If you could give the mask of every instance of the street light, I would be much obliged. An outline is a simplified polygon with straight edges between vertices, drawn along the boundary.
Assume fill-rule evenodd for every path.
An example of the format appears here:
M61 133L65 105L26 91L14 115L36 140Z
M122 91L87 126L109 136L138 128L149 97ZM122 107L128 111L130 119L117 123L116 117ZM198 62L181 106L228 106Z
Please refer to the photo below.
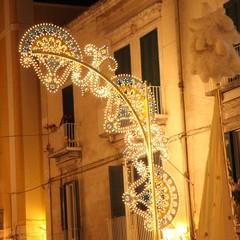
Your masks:
M91 62L85 61L78 45L71 35L63 29L57 26L50 24L38 24L29 29L22 38L20 43L19 50L21 57L21 64L25 67L33 66L37 74L40 79L50 92L56 92L60 86L64 84L67 78L71 78L72 82L81 88L83 93L90 92L98 97L107 99L104 117L104 127L108 133L123 133L126 145L123 155L127 161L131 161L140 176L140 179L130 184L128 189L123 196L123 201L129 206L131 210L144 218L144 225L146 229L153 232L154 240L160 239L159 230L167 227L173 220L177 213L179 198L176 186L170 175L161 167L154 163L153 154L159 152L161 161L168 160L169 156L168 145L168 139L160 127L155 121L155 99L148 86L139 79L133 76L124 74L115 76L108 78L102 71L103 62L109 61L108 69L114 72L117 67L117 62L109 55L108 48L104 46L100 48L90 44L85 46L84 51L85 56L91 57ZM139 194L136 189L143 184L144 188ZM140 159L147 156L148 165ZM142 210L139 206L139 204L145 205L146 210ZM128 124L122 124L123 120L127 120Z

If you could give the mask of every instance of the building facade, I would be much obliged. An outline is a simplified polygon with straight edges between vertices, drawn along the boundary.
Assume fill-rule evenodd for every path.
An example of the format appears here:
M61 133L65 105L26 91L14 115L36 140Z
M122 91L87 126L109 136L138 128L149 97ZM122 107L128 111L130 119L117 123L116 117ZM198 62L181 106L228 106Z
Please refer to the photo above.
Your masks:
M17 1L13 0L7 1L3 0L0 4L1 17L0 18L0 30L1 74L1 98L2 102L1 107L1 138L0 183L1 187L0 208L0 239L46 239L46 223L44 179L44 167L43 163L44 153L43 148L42 127L40 88L39 82L34 72L24 71L20 68L18 49L20 38L27 29L35 23L41 22L43 4L39 4L35 3L31 0ZM70 13L66 16L62 13L61 16L63 22L55 21L56 25L66 23L73 14L80 13L83 8L77 7L65 7L64 13ZM48 6L51 10L52 14L50 20L54 20L53 14L61 14L63 6Z
M18 1L9 1L12 5L3 0L1 9L12 14L2 14L2 27L0 41L5 54L1 54L2 70L2 111L0 128L2 132L2 155L0 163L1 195L0 205L4 218L2 230L2 237L22 233L18 239L31 239L32 225L43 230L38 237L42 239L94 240L99 239L151 239L151 233L144 230L142 219L132 212L122 201L122 196L131 182L139 179L133 166L124 157L124 136L120 134L109 134L104 128L104 116L105 100L96 97L87 89L82 89L72 83L69 78L55 93L48 92L45 86L41 85L32 70L20 68L17 52L19 41L26 27L34 23L33 17L27 20L25 15L18 15L18 21L13 13L23 13ZM212 118L215 83L211 81L207 84L203 83L198 76L192 74L191 35L188 24L194 18L202 17L202 1L180 0L144 0L140 1L107 0L97 2L64 27L78 43L83 54L85 45L92 44L100 48L107 44L110 53L118 62L117 74L130 74L148 82L154 94L157 104L156 120L170 140L169 144L170 160L160 162L163 167L173 178L177 186L179 205L177 215L168 228L172 235L167 237L167 231L160 232L163 239L194 239L197 231L208 149L210 127ZM234 79L222 79L221 88L223 119L228 155L232 168L231 173L236 191L238 187L239 171L239 80L237 75ZM225 6L227 15L232 18L237 29L240 25L237 17L240 6L238 1L208 0L213 9ZM114 74L103 67L100 71L110 79ZM23 226L23 230L16 232L19 226ZM237 203L237 191L233 192ZM40 221L47 227L35 223ZM13 6L19 10L12 11ZM20 21L20 25L13 24Z

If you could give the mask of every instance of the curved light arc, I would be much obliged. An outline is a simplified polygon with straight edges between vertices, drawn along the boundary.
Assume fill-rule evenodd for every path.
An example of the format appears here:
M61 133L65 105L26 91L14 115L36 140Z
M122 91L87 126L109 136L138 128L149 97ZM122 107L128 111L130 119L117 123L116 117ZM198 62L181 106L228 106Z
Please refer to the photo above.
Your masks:
M91 71L92 71L98 75L112 87L124 100L127 104L129 108L133 114L142 132L145 144L147 147L148 150L148 140L140 120L136 112L132 106L130 102L124 94L119 90L117 86L113 84L111 80L105 75L90 65L85 62L81 61L69 56L63 56L55 53L49 52L42 52L32 51L32 54L35 55L40 55L55 56L69 60L76 62L80 65L86 68ZM147 84L145 83L144 83L145 85ZM146 97L147 99L147 96Z

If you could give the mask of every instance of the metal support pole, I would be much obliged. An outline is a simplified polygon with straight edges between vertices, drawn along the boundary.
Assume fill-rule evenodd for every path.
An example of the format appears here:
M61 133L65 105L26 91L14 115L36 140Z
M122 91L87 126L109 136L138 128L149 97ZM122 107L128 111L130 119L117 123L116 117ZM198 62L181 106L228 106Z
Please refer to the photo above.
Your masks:
M148 91L148 87L146 82L145 85L145 103L146 113L147 133L145 133L144 128L144 126L138 116L137 113L131 104L131 103L124 93L121 92L117 86L113 84L109 78L90 65L84 62L75 59L75 58L68 56L60 56L64 59L72 61L99 75L103 80L113 88L113 90L117 92L123 99L127 104L135 119L142 133L146 148L148 162L150 175L152 197L151 202L152 200L152 206L153 228L153 240L160 240L161 238L160 233L158 227L158 219L156 201L155 187L154 174L153 163L154 165L153 159L153 155L151 141L151 126L149 112ZM39 55L55 56L59 56L59 54L48 52L39 52L35 51L34 54L36 55L41 54Z
M145 84L145 99L146 105L145 103L146 109L147 119L147 157L149 169L151 185L152 199L151 198L152 203L152 207L153 227L153 240L159 240L158 222L158 218L156 202L155 185L153 164L154 164L152 148L151 141L151 127L149 110L148 93L148 87L146 81Z
M221 127L221 135L223 148L224 156L224 161L226 178L228 179L229 174L228 171L229 168L228 163L226 148L225 144L224 129L223 119L222 108L222 102L220 90L220 86L218 84L217 87L215 95L215 98L217 98L218 107L219 115L220 119L219 119ZM230 199L232 199L232 196L230 184L228 184L229 196ZM233 205L232 208L233 210Z

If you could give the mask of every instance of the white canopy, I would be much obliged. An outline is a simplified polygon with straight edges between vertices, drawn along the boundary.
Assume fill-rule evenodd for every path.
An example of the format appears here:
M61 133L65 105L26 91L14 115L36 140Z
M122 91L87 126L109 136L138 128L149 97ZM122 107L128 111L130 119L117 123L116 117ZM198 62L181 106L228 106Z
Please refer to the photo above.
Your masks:
M223 138L223 133L221 125L220 112L218 100L218 94L215 98L214 112L210 136L209 150L205 173L205 179L203 191L199 222L197 234L197 240L233 240L238 239L236 235L235 228L231 197L228 178L228 174L226 164L224 147Z

